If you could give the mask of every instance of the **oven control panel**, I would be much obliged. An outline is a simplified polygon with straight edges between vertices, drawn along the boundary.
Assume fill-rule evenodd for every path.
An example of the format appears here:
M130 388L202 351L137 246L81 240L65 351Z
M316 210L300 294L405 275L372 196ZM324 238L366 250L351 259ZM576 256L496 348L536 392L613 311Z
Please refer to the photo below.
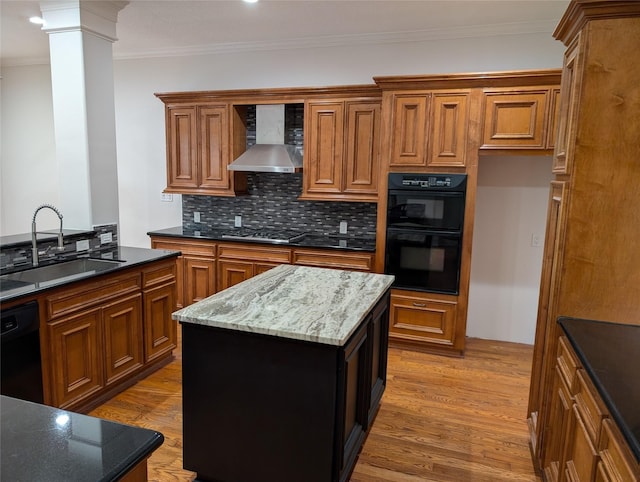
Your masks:
M416 174L409 174L391 173L389 176L389 189L445 189L462 188L463 191L466 184L466 175L460 175L456 174L446 175Z

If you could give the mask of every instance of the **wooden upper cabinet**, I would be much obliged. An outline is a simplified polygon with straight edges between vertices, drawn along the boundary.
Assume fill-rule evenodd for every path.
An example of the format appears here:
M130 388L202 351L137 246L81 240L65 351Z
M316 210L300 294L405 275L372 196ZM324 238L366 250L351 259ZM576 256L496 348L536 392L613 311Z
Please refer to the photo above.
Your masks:
M430 98L429 94L394 94L392 102L391 141L391 153L389 161L389 166L426 167L427 163L426 157L427 147L427 123L429 102Z
M303 176L304 180L304 190L300 199L356 201L377 201L377 196L379 167L378 154L380 115L380 102L372 99L360 100L334 99L307 101L305 108L305 146Z
M211 107L202 107L198 109L200 135L199 142L200 188L225 191L230 189L230 172L226 169L229 162L229 143L227 139L229 135L228 109L224 106L215 106Z
M167 174L167 187L164 192L192 194L205 194L221 196L232 196L246 192L246 175L242 173L232 173L227 170L232 154L230 145L232 137L230 121L230 106L225 103L207 105L197 104L178 104L167 103L166 108Z
M455 166L464 167L465 163L467 147L470 104L469 100L470 92L462 92L460 93L434 93L432 97L433 113L431 136L431 154L428 162L428 166Z
M167 136L167 177L168 189L178 192L182 190L197 189L199 184L197 162L197 146L198 142L197 129L196 107L174 107L170 106L166 108Z
M379 167L378 150L381 106L379 102L374 103L362 102L346 102L346 131L347 135L345 147L345 162L343 190L346 193L377 196Z
M337 194L341 192L341 173L343 164L344 130L344 102L308 102L305 117L305 133L304 174L305 194L321 193L326 194Z
M491 90L485 90L485 109L482 149L550 149L547 133L554 123L551 113L551 87L541 87L539 88L522 88Z

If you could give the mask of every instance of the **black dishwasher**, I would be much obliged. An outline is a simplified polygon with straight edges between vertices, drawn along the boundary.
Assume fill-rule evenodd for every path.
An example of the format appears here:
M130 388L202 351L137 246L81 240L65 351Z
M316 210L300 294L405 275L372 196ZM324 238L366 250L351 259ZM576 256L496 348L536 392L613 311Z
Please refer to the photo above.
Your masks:
M0 391L3 395L34 402L43 403L43 386L39 334L39 320L38 305L36 300L1 311L1 353L0 376Z

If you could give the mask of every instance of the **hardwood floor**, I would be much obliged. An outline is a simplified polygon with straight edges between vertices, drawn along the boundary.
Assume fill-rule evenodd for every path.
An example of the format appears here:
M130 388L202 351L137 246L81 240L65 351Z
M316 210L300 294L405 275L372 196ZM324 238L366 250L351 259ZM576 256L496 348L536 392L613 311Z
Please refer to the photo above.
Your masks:
M351 477L351 482L403 482L448 481L456 482L539 481L534 473L528 446L526 412L532 353L532 346L468 338L465 358L452 358L393 348L389 349L388 382L379 412ZM195 474L182 469L181 352L177 349L176 360L94 410L90 415L161 431L165 437L164 444L149 458L149 481L194 481Z

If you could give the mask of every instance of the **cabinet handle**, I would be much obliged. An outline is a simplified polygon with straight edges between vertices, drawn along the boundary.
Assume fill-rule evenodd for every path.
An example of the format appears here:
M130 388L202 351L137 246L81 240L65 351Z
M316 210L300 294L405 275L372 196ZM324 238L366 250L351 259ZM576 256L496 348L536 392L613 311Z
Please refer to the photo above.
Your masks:
M413 302L413 306L418 307L425 307L427 306L426 303L421 303Z

